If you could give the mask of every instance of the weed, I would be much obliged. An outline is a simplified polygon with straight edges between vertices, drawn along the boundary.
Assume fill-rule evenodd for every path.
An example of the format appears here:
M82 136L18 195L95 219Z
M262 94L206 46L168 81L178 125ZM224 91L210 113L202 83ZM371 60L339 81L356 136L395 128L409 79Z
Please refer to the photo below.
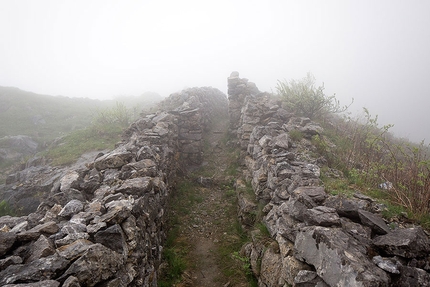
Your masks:
M245 272L247 276L252 276L252 273L250 261L248 257L241 256L239 253L240 252L233 252L232 256L233 258L238 260L242 262L242 267Z
M387 203L392 212L386 212L386 216L392 216L397 213L396 209L406 211L411 214L413 218L421 218L430 212L430 146L426 146L423 142L415 144L405 140L394 138L389 131L392 125L379 126L377 116L373 116L364 107L364 119L353 119L349 117L333 117L331 125L326 125L324 135L312 138L318 152L326 158L330 167L339 169L347 176L348 184ZM330 180L323 179L328 190L334 194L347 190L345 182L330 182ZM381 191L375 191L375 187L384 182L390 182L392 186L389 190ZM418 221L426 222L426 219Z
M352 196L353 192L355 191L350 188L348 181L344 178L334 178L336 179L330 178L325 178L323 180L326 192L327 192L332 195L345 195L348 197Z
M260 222L256 223L256 226L260 232L260 236L266 238L271 238L270 232L269 231L267 227L264 223Z
M182 274L185 270L187 266L186 262L184 258L183 251L180 251L172 247L166 247L163 251L163 255L164 259L167 264L168 268L168 272L163 272L158 281L160 287L164 287L173 286L173 284L179 282Z
M15 214L14 210L10 207L9 203L5 200L1 200L3 201L0 201L0 217L2 216L9 215L14 216Z
M301 131L297 130L291 130L289 133L289 135L290 139L297 142L302 140L303 138L303 133Z

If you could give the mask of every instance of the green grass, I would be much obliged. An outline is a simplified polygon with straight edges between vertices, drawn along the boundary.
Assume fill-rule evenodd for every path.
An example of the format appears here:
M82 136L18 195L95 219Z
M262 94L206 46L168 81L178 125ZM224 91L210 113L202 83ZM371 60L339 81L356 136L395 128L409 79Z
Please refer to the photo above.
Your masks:
M179 282L183 273L189 264L187 257L188 247L189 242L184 242L179 236L181 218L190 214L191 208L195 203L202 200L201 196L198 196L195 185L190 181L184 179L178 183L173 191L171 196L168 201L168 231L163 253L164 262L167 263L167 268L162 273L158 281L158 286L162 287L173 286L174 284Z
M297 142L302 140L303 138L303 133L301 131L297 130L291 130L288 134L291 140L295 141Z
M163 271L158 281L158 286L162 287L166 287L173 286L173 284L179 282L182 274L187 268L186 253L187 249L185 244L175 241L178 236L179 229L176 227L170 229L163 251L163 256L164 260L167 264L167 270ZM177 220L177 216L176 218L170 220ZM173 225L173 222L169 223ZM171 226L177 226L176 224Z
M112 127L110 129L100 133L97 133L94 129L90 128L74 131L62 138L58 144L42 153L40 154L52 160L52 165L59 166L73 163L85 152L114 148L115 144L120 140L120 136L123 130L120 126Z
M223 196L225 201L234 202L234 204L228 205L226 211L228 217L235 218L233 224L226 227L226 231L230 236L230 240L223 241L218 247L217 251L218 251L217 261L219 266L222 266L222 271L225 277L230 278L232 284L239 283L235 281L245 276L248 281L248 286L258 286L256 278L253 275L250 267L249 259L239 255L239 252L244 244L251 241L248 231L244 229L237 219L237 201L236 192L233 187L227 187ZM250 185L248 183L245 188L245 192L250 192Z
M325 178L323 175L321 178L324 184L324 185L326 192L332 195L343 195L347 197L351 197L355 191L351 187L349 184L348 180L344 178Z
M388 220L395 218L402 218L406 215L408 219L420 224L423 228L430 229L430 215L412 211L397 203L392 201L391 191L373 188L370 186L365 184L363 180L355 176L347 178L328 178L323 176L320 178L323 180L326 192L332 195L341 195L350 198L358 191L372 198L385 207L382 211L382 216Z
M15 214L14 210L10 207L7 201L3 200L1 201L0 202L0 217L2 216L9 215L14 216Z

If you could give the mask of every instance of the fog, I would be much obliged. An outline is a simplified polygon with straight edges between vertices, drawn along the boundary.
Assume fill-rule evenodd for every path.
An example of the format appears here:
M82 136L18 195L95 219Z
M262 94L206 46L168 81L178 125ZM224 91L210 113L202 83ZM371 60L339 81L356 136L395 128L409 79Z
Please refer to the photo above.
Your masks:
M120 95L139 95L149 90L166 96L185 87L212 86L226 93L226 78L234 70L257 84L260 90L273 91L277 80L301 79L310 71L320 84L324 83L328 94L335 94L345 105L354 97L353 112L359 112L364 105L373 114L378 114L381 124L395 124L393 131L398 135L417 141L430 138L430 131L426 124L430 122L429 104L430 90L430 1L380 1L241 1L115 1L107 0L93 1L0 0L0 86L15 86L21 89L43 94L105 99Z

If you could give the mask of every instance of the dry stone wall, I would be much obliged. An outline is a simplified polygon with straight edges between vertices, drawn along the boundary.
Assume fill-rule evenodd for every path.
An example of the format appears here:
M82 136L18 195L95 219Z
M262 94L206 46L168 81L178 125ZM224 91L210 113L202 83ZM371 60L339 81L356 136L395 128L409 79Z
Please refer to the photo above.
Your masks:
M307 118L295 117L283 108L280 102L272 99L267 93L259 93L254 84L250 85L248 80L239 78L238 72L234 72L228 79L229 93L230 128L237 136L238 144L241 148L244 167L244 178L251 183L255 196L255 204L244 196L243 183L237 182L239 209L239 217L245 227L251 226L257 212L257 203L263 204L263 221L270 234L272 242L262 241L256 230L252 232L252 242L245 245L242 250L243 254L248 257L254 274L258 279L258 286L430 286L430 243L428 234L420 227L411 225L406 228L390 228L380 214L383 207L370 198L357 192L352 198L328 195L320 179L320 169L325 160L321 158L315 158L315 149L310 140L312 136L322 133L322 128Z
M157 279L166 232L165 220L167 198L172 191L175 175L186 167L201 164L202 134L214 115L227 108L227 97L218 90L210 88L193 88L173 95L160 104L160 109L156 113L144 116L132 124L124 135L124 140L113 150L98 154L95 159L84 161L76 166L62 169L45 166L31 166L9 177L8 184L2 186L2 195L16 205L19 201L12 202L15 197L7 196L13 193L20 194L32 189L43 190L47 196L43 199L23 195L19 197L40 205L28 215L16 217L6 216L0 218L0 286L157 286Z

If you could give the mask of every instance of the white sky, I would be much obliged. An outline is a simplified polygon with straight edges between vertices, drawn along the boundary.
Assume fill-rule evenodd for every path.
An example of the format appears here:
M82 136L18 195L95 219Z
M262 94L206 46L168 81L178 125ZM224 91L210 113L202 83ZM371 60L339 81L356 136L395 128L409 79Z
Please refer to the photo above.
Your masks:
M166 96L185 87L213 86L226 93L226 78L236 69L242 77L250 78L263 92L273 90L278 79L299 79L312 72L320 85L324 81L327 94L335 94L345 104L355 97L354 111L366 106L372 114L379 114L381 124L393 123L397 134L416 140L430 139L430 130L426 125L430 120L430 87L430 0L419 0L293 1L284 0L272 1L232 0L200 1L76 0L0 0L0 86L13 86L36 93L77 97L104 98L121 95L139 95L146 91L154 91Z

